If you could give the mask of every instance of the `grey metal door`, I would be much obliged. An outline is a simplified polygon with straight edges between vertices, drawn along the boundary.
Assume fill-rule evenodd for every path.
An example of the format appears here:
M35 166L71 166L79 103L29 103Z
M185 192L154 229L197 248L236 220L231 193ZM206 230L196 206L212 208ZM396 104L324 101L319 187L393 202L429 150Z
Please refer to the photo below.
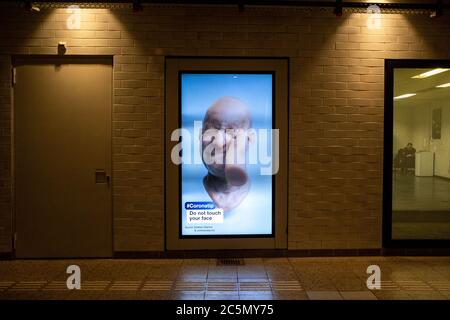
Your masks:
M22 258L69 257L112 257L112 232L111 189L109 176L111 172L111 126L112 60L107 58L42 57L44 58L15 58L14 109L14 158L16 257Z

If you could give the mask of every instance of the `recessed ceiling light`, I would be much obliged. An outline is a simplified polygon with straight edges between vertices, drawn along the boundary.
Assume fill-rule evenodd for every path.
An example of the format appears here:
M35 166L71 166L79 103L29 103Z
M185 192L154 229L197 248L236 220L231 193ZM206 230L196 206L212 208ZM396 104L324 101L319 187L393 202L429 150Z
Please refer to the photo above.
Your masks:
M394 100L398 100L407 98L412 97L416 95L416 93L407 93L409 94L405 94L398 96L394 97Z
M432 70L431 70L427 72L422 73L412 77L412 78L417 79L421 79L433 76L434 75L450 70L450 69L446 68L437 68Z
M445 88L450 87L450 82L448 83L447 83L436 86L436 88Z

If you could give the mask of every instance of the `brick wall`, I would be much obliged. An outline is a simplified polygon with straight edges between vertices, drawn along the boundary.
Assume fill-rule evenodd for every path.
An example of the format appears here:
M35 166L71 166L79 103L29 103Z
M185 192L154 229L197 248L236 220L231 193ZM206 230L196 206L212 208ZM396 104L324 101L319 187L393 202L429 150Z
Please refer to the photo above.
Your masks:
M146 7L144 12L134 13L129 9L82 9L80 30L68 30L65 24L69 15L65 9L42 9L40 13L28 13L14 7L4 6L0 16L0 252L11 252L12 211L11 196L11 119L10 54L56 54L58 41L67 41L67 54L91 54L114 55L113 155L114 245L116 251L156 251L164 249L164 169L163 162L164 82L164 55L216 56L281 56L290 58L289 223L289 249L377 248L381 246L384 58L450 58L450 14L433 20L422 14L386 14L382 16L382 30L369 30L366 26L367 15L359 13L346 13L340 18L334 17L329 10L280 8L247 8L242 14L234 7Z

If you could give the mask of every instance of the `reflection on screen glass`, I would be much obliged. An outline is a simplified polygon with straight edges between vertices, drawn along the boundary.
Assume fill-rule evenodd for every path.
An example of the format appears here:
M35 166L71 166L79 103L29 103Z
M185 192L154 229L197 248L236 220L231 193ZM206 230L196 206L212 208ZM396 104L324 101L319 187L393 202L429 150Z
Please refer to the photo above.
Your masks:
M393 172L392 239L450 239L450 69L440 68L399 68L394 70L394 121L393 144Z
M182 73L180 77L181 93L181 126L183 130L182 147L181 184L181 235L186 236L226 236L252 235L271 236L273 223L272 212L272 175L263 174L263 168L271 165L272 145L271 139L273 95L272 74L224 73Z

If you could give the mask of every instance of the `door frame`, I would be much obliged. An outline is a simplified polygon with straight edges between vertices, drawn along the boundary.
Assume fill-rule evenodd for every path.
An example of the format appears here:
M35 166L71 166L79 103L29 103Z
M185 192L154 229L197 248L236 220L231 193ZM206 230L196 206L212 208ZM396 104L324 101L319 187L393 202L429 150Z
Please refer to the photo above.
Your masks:
M111 66L111 104L109 107L110 113L109 120L110 124L109 129L109 143L111 166L111 171L109 174L110 209L111 241L111 254L110 258L114 258L114 200L113 193L114 183L113 174L114 170L113 151L113 115L114 93L114 56L110 55L70 55L24 54L11 55L11 63L10 61L12 79L11 84L11 132L11 188L11 205L11 218L12 244L11 259L18 259L16 255L16 236L17 232L16 225L17 214L16 209L16 198L15 183L16 179L15 172L15 113L14 94L15 68L20 65L41 64L45 63L58 65L63 64L106 64ZM19 258L22 259L41 259L39 258Z
M165 250L206 250L237 249L287 249L288 189L287 176L288 172L289 98L289 58L281 57L203 57L167 56L165 60L165 144L164 159L165 165L165 188L164 192L165 212L164 218L165 230ZM181 126L180 97L180 87L179 78L180 72L223 73L239 72L246 73L274 73L273 85L275 89L273 97L273 128L284 128L280 131L279 142L279 171L273 178L273 236L266 236L250 235L182 237L180 224L181 196L180 192L181 184L180 168L172 163L170 155L172 148L177 142L170 141L171 132Z
M384 111L384 147L383 180L383 196L382 235L382 246L386 248L450 248L450 239L392 239L392 185L393 181L392 177L393 171L392 165L393 161L393 131L394 127L393 118L394 111L393 107L394 69L403 68L450 68L450 60L422 59L385 59L385 66Z

